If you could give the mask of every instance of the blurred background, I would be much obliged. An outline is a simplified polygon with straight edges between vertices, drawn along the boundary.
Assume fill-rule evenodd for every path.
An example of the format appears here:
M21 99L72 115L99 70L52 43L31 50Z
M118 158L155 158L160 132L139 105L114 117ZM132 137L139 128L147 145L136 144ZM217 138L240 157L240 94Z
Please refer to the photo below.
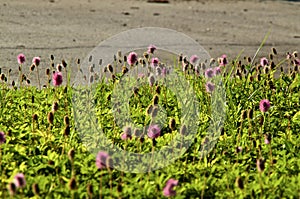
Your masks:
M243 56L253 56L266 34L270 32L269 38L258 56L267 56L271 48L275 46L282 57L288 52L300 50L300 5L299 1L285 1L281 0L273 1L243 1L231 0L193 1L171 0L167 1L125 0L110 0L106 1L86 0L76 0L72 1L62 0L1 0L0 7L0 67L5 74L10 68L12 76L18 73L17 54L22 53L26 54L27 60L25 68L29 69L32 57L41 56L41 72L49 66L49 58L52 53L55 57L55 63L59 63L63 59L74 66L77 58L84 59L92 49L102 41L125 30L142 27L162 27L172 29L183 33L194 39L207 50L212 57L218 57L226 53L230 59L236 57L241 51Z

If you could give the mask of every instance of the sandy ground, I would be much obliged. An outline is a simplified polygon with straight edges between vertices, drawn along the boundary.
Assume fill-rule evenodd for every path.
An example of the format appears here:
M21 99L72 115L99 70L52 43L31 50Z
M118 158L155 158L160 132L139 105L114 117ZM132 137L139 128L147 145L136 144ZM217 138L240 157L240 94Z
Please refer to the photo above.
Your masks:
M84 59L90 51L102 41L122 31L140 27L162 27L172 29L183 33L194 39L205 48L212 57L217 57L225 53L231 58L236 56L244 49L242 56L253 56L267 32L272 31L259 56L267 55L273 45L282 55L287 51L300 50L300 2L274 1L224 1L220 0L206 1L186 1L172 0L167 4L149 3L145 0L67 0L0 0L0 65L2 72L7 73L8 69L12 68L12 74L17 74L18 68L16 58L19 53L24 53L27 58L27 69L33 56L38 56L42 57L41 71L48 67L50 54L55 55L57 63L63 58L73 64L77 58Z

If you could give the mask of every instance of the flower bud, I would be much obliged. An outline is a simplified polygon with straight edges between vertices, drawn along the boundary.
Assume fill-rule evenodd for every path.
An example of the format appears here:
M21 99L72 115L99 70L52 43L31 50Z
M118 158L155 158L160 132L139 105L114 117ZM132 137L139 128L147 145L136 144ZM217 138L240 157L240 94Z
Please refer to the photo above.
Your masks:
M73 148L69 150L68 155L69 160L73 162L75 155L75 150Z
M47 117L48 123L53 124L54 119L54 115L52 111L50 112L49 112Z

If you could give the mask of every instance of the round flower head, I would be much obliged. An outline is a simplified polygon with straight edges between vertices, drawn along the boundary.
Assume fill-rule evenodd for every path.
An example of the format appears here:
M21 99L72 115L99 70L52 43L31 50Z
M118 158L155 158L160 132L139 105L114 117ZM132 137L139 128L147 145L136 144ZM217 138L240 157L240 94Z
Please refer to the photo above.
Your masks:
M4 144L6 141L5 135L4 132L0 132L0 144Z
M209 69L206 69L205 73L205 77L208 78L212 78L214 75L214 70L211 68L207 68Z
M214 70L214 75L218 75L221 74L221 70L220 67L215 67Z
M148 129L147 134L149 138L154 139L158 138L160 135L161 131L158 125L154 124L156 125L150 125Z
M54 75L52 77L53 83L53 85L56 86L60 86L61 85L63 81L63 77L61 72L56 72L52 74Z
M126 132L125 132L121 134L121 139L123 140L132 139L132 138L131 134L130 134Z
M128 134L124 133L121 134L121 139L123 140L132 139L132 136Z
M14 183L15 183L17 187L21 188L25 187L26 183L25 177L24 174L20 173L19 173L15 175L14 178Z
M227 57L225 54L223 55L219 58L220 66L225 66L229 63L227 61Z
M40 57L34 57L32 61L33 64L35 64L35 66L39 66L40 62Z
M152 86L154 85L155 81L155 77L152 75L151 74L148 78L149 85Z
M192 55L190 58L190 63L192 64L196 64L196 63L199 59L200 58L196 55Z
M161 75L164 77L169 73L168 69L165 67L163 67L161 71Z
M146 76L142 73L139 73L138 76L139 79L141 79L145 77Z
M160 76L162 74L162 70L159 66L155 68L156 74L158 76Z
M171 197L176 195L176 190L175 192L174 187L178 185L178 180L172 179L172 178L168 180L165 187L164 187L163 191L163 195L167 197Z
M270 106L270 101L266 99L264 99L260 101L259 108L262 112L267 112L269 109L271 105Z
M262 57L264 58L261 58L260 63L261 67L262 65L263 67L268 65L268 59L266 57Z
M215 85L213 83L209 82L207 82L205 86L206 87L206 91L209 93L212 93L215 87Z
M271 142L271 135L269 134L265 134L264 138L265 137L264 143L265 141L265 144L270 144Z
M22 53L18 55L17 60L18 58L18 63L21 64L23 64L24 63L26 59L24 53L23 55Z
M134 52L132 52L128 55L127 59L127 63L132 66L135 64L136 64L137 60L138 62L138 57L136 53Z
M159 62L159 59L157 58L152 58L151 62L151 66L154 67L158 66Z
M107 165L107 162L110 157L109 157L108 153L104 152L105 151L101 151L99 152L98 153L96 159L96 166L99 170L104 169L110 167L110 165Z
M148 53L153 54L156 49L157 49L156 46L152 45L151 44L148 48Z

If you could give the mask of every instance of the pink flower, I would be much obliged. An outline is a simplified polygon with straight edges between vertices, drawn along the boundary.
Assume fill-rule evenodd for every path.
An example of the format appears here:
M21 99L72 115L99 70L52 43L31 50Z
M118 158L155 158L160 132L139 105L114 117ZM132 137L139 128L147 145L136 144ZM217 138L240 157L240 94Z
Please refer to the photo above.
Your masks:
M214 75L214 70L211 68L207 68L209 69L206 69L205 73L205 77L208 78L212 78Z
M264 58L261 58L260 63L261 67L262 65L263 67L268 65L268 59L266 57L262 57Z
M260 108L261 112L267 112L269 110L270 106L270 101L266 99L264 99L260 101L259 110Z
M209 93L212 93L215 88L215 85L213 83L209 82L207 82L205 86L206 87L206 91Z
M154 67L158 66L159 62L159 59L157 58L152 58L151 63L152 67Z
M155 77L152 75L151 74L148 78L149 85L152 87L154 85L155 81Z
M214 70L214 74L215 76L221 74L221 70L220 67L215 67Z
M174 187L178 185L178 180L172 179L172 178L168 180L166 184L166 185L163 190L163 194L165 197L169 197L177 195L176 194L176 190L175 192Z
M121 134L121 139L123 140L132 139L132 136L129 134L125 132Z
M110 157L109 156L107 152L101 151L99 152L98 153L96 159L96 167L100 170L107 168L109 168L111 165L108 164L108 161Z
M225 66L229 63L227 61L227 57L225 54L223 55L219 58L220 62L220 66Z
M32 61L32 63L36 65L37 66L39 66L40 62L40 57L34 57Z
M196 64L196 63L199 59L200 58L196 55L192 55L190 58L190 63L195 64Z
M169 72L169 70L165 67L163 67L161 73L161 74L164 78Z
M147 134L149 138L154 139L158 138L160 135L161 131L158 125L154 124L156 125L150 125L149 129L148 127L148 132Z
M149 53L153 54L156 49L157 49L156 46L152 45L151 44L148 48L148 53Z
M19 173L15 175L14 178L14 182L16 186L16 187L20 187L21 188L25 187L26 183L25 177L24 174L20 173Z
M6 141L5 135L4 132L0 132L0 144L4 144Z
M271 142L271 135L269 134L265 134L264 138L265 137L264 143L265 141L265 144L270 144Z
M18 58L18 63L21 64L23 64L24 63L26 59L24 53L23 55L22 53L18 55L17 60Z
M135 52L131 52L128 56L127 61L128 64L132 66L135 64L136 64L137 60L138 62L138 57L136 53Z
M146 76L142 73L139 73L138 76L138 78L144 78Z
M53 85L56 86L60 86L61 85L63 81L63 77L61 72L54 72L52 77Z

